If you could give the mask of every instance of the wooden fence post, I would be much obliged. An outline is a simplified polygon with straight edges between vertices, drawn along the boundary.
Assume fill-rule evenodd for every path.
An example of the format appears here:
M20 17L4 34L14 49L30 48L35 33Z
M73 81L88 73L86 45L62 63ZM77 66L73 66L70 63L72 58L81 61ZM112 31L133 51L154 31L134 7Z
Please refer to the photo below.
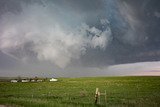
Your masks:
M107 101L106 96L106 89L105 92L105 105Z
M106 93L106 89L104 93L100 93L99 88L96 88L95 97L95 104L99 103L100 105L101 101L100 96L103 95L104 97L105 103L106 105L107 100L106 96L107 98Z
M96 88L95 97L95 104L97 104L98 98L98 94L99 90L100 89Z

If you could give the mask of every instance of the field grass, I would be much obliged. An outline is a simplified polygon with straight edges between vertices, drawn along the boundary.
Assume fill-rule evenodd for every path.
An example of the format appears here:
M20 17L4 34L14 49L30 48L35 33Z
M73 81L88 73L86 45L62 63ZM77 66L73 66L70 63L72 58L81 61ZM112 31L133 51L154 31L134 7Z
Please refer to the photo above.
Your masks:
M0 82L0 104L7 105L9 105L19 107L106 107L160 107L160 77L93 77L91 78L59 78L59 82L50 82L28 83L18 83ZM95 89L98 87L100 90L100 92L104 92L106 89L107 95L107 100L105 103L103 96L101 96L101 100L100 104L95 105L94 103L95 97L94 99Z

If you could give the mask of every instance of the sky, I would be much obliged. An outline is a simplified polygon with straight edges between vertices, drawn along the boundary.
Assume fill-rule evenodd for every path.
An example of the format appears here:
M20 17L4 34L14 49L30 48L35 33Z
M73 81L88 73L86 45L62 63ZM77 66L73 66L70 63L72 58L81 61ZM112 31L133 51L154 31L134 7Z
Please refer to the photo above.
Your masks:
M0 76L31 76L54 77L66 77L101 76L115 76L138 75L160 75L160 1L158 0L84 0L0 0Z

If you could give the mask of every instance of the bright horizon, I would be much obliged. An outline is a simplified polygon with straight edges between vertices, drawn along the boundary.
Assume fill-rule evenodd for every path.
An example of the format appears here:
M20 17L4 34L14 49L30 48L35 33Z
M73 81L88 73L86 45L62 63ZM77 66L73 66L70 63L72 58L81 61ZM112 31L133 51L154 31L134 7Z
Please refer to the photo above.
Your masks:
M15 74L11 71L5 71L5 73L1 73L0 71L0 76L3 77L15 77L19 76L26 77L32 77L36 76L43 77L77 77L93 77L97 76L101 77L106 76L160 76L160 61L156 61L158 62L145 62L131 63L125 64L111 65L107 67L99 68L92 67L90 68L78 68L78 70L74 69L59 69L59 71L58 73L53 70L54 71L45 72L47 71L42 71L38 72L37 70L38 73L30 71L27 72L19 71ZM48 74L50 75L45 75Z

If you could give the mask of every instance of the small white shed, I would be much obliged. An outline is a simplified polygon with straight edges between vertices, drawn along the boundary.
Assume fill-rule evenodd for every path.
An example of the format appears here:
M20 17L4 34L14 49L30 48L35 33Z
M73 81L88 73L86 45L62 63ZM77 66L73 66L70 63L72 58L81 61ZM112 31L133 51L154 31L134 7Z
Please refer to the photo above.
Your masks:
M29 82L29 80L24 80L26 79L22 80L22 82Z
M12 83L14 83L18 82L18 80L11 80Z
M59 79L52 78L48 81L53 82L59 81L57 80Z
M37 80L37 82L42 82L44 80L39 80L41 79Z
M32 78L31 82L35 82L34 78L33 80Z

